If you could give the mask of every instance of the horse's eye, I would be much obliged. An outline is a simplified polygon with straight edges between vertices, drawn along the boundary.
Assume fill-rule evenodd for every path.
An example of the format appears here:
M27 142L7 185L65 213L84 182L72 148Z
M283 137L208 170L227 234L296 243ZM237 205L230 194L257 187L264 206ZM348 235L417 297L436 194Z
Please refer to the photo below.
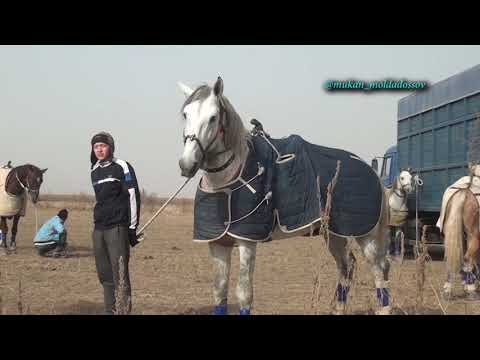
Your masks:
M187 115L184 111L183 116L183 118L186 119L187 117Z
M404 179L404 177L401 177L402 182Z
M209 119L209 123L212 124L215 120L215 116L213 116Z

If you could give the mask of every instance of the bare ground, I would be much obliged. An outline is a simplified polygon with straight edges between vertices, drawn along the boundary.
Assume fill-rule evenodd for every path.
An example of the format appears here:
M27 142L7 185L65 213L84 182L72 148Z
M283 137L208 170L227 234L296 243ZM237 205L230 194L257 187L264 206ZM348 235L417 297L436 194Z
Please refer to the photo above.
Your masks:
M92 212L72 206L67 224L69 235L69 258L39 258L35 253L32 240L35 230L35 218L33 209L29 208L26 218L21 219L17 242L18 246L17 253L0 257L0 313L8 314L101 314L103 305L103 293L96 274L91 242ZM207 245L192 242L192 212L171 211L161 215L148 230L147 239L132 250L130 268L134 314L210 314L212 305L212 269ZM333 295L336 283L336 270L333 257L327 252L322 237L306 238L301 237L258 245L254 285L255 296L253 314L330 314ZM419 314L480 314L479 303L465 301L462 297L461 285L456 286L459 297L449 302L438 299L435 292L440 296L444 275L444 263L437 260L427 263L423 306L417 309ZM390 290L395 314L415 314L417 292L415 260L407 259L403 265L392 264ZM358 262L357 277L350 295L349 314L372 314L375 307L375 292L373 278L367 265L355 247ZM238 249L234 249L229 296L231 304L229 313L237 313L238 309L234 293L238 271ZM59 207L39 208L38 215L39 225L55 214ZM318 275L321 283L319 301L313 302L314 278ZM143 211L141 220L146 221L153 213Z

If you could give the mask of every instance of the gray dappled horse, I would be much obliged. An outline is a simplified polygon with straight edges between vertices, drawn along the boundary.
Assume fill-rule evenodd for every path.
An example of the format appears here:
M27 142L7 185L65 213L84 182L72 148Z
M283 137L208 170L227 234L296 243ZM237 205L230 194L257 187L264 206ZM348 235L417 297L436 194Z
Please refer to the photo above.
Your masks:
M288 156L284 158L277 150L269 147L267 135L259 140L246 130L241 119L229 101L223 94L224 85L220 76L213 87L203 85L194 90L183 84L178 83L187 99L180 110L185 123L183 136L184 148L179 164L183 176L192 178L200 168L204 171L197 190L196 203L200 196L209 195L223 197L221 201L204 199L207 207L195 212L194 227L200 223L196 216L207 218L229 201L230 197L240 193L239 189L256 198L259 204L250 212L241 218L233 220L229 207L221 208L230 214L220 223L220 230L209 238L204 236L201 240L207 240L214 265L214 277L213 292L215 304L213 313L221 315L227 313L227 298L229 282L231 254L234 245L239 247L240 269L236 293L240 308L240 314L250 315L253 301L253 279L257 242L251 240L252 236L241 236L228 230L236 221L253 218L271 206L272 200L281 201L279 195L269 191L264 194L254 186L254 182L270 173L258 163L258 172L252 174L252 178L246 180L241 176L249 165L245 163L252 151L251 143L255 142L259 146L265 146L261 152L277 153L276 165L292 160ZM373 174L371 187L379 188L378 197L365 199L364 203L371 203L378 208L378 215L370 230L360 236L343 236L330 232L329 249L336 262L338 273L338 282L336 290L336 301L334 313L343 314L346 306L353 265L355 261L352 251L348 251L347 243L353 240L358 243L374 274L378 308L376 314L389 314L391 311L387 287L389 268L389 263L386 257L388 241L388 204L380 180L370 167L361 169L364 173ZM314 226L318 234L320 224L316 221L295 231L289 231L277 224L266 240L295 237L311 233ZM344 161L355 161L363 166L364 162L350 153L341 153L349 158ZM300 144L302 139L296 135L295 140ZM232 184L240 184L237 188L231 190ZM251 226L262 226L251 220ZM362 189L355 188L353 192L361 193ZM226 225L227 230L221 229L221 225ZM335 189L334 194L333 207L335 204ZM282 191L288 193L288 187ZM302 157L299 151L297 158ZM311 148L314 153L317 148ZM206 229L207 235L210 229Z

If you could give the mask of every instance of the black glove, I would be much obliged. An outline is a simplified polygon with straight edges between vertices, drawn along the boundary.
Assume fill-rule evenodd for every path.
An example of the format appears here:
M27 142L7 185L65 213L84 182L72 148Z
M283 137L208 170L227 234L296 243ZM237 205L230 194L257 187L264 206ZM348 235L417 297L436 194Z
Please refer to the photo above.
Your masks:
M140 243L139 242L137 239L136 229L130 229L128 230L129 242L132 247Z

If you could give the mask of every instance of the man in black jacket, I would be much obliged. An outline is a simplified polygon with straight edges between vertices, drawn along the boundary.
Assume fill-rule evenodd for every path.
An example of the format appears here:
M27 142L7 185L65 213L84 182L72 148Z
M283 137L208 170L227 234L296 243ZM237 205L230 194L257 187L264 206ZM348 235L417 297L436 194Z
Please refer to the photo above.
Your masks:
M99 279L104 289L105 314L112 314L119 311L120 304L116 304L116 299L123 302L122 308L129 314L131 310L131 289L128 265L130 254L130 246L134 246L138 243L136 233L140 215L140 192L133 167L127 162L114 157L115 146L113 137L109 133L101 132L92 137L91 143L91 177L96 199L94 211L94 222L93 241L96 267Z

